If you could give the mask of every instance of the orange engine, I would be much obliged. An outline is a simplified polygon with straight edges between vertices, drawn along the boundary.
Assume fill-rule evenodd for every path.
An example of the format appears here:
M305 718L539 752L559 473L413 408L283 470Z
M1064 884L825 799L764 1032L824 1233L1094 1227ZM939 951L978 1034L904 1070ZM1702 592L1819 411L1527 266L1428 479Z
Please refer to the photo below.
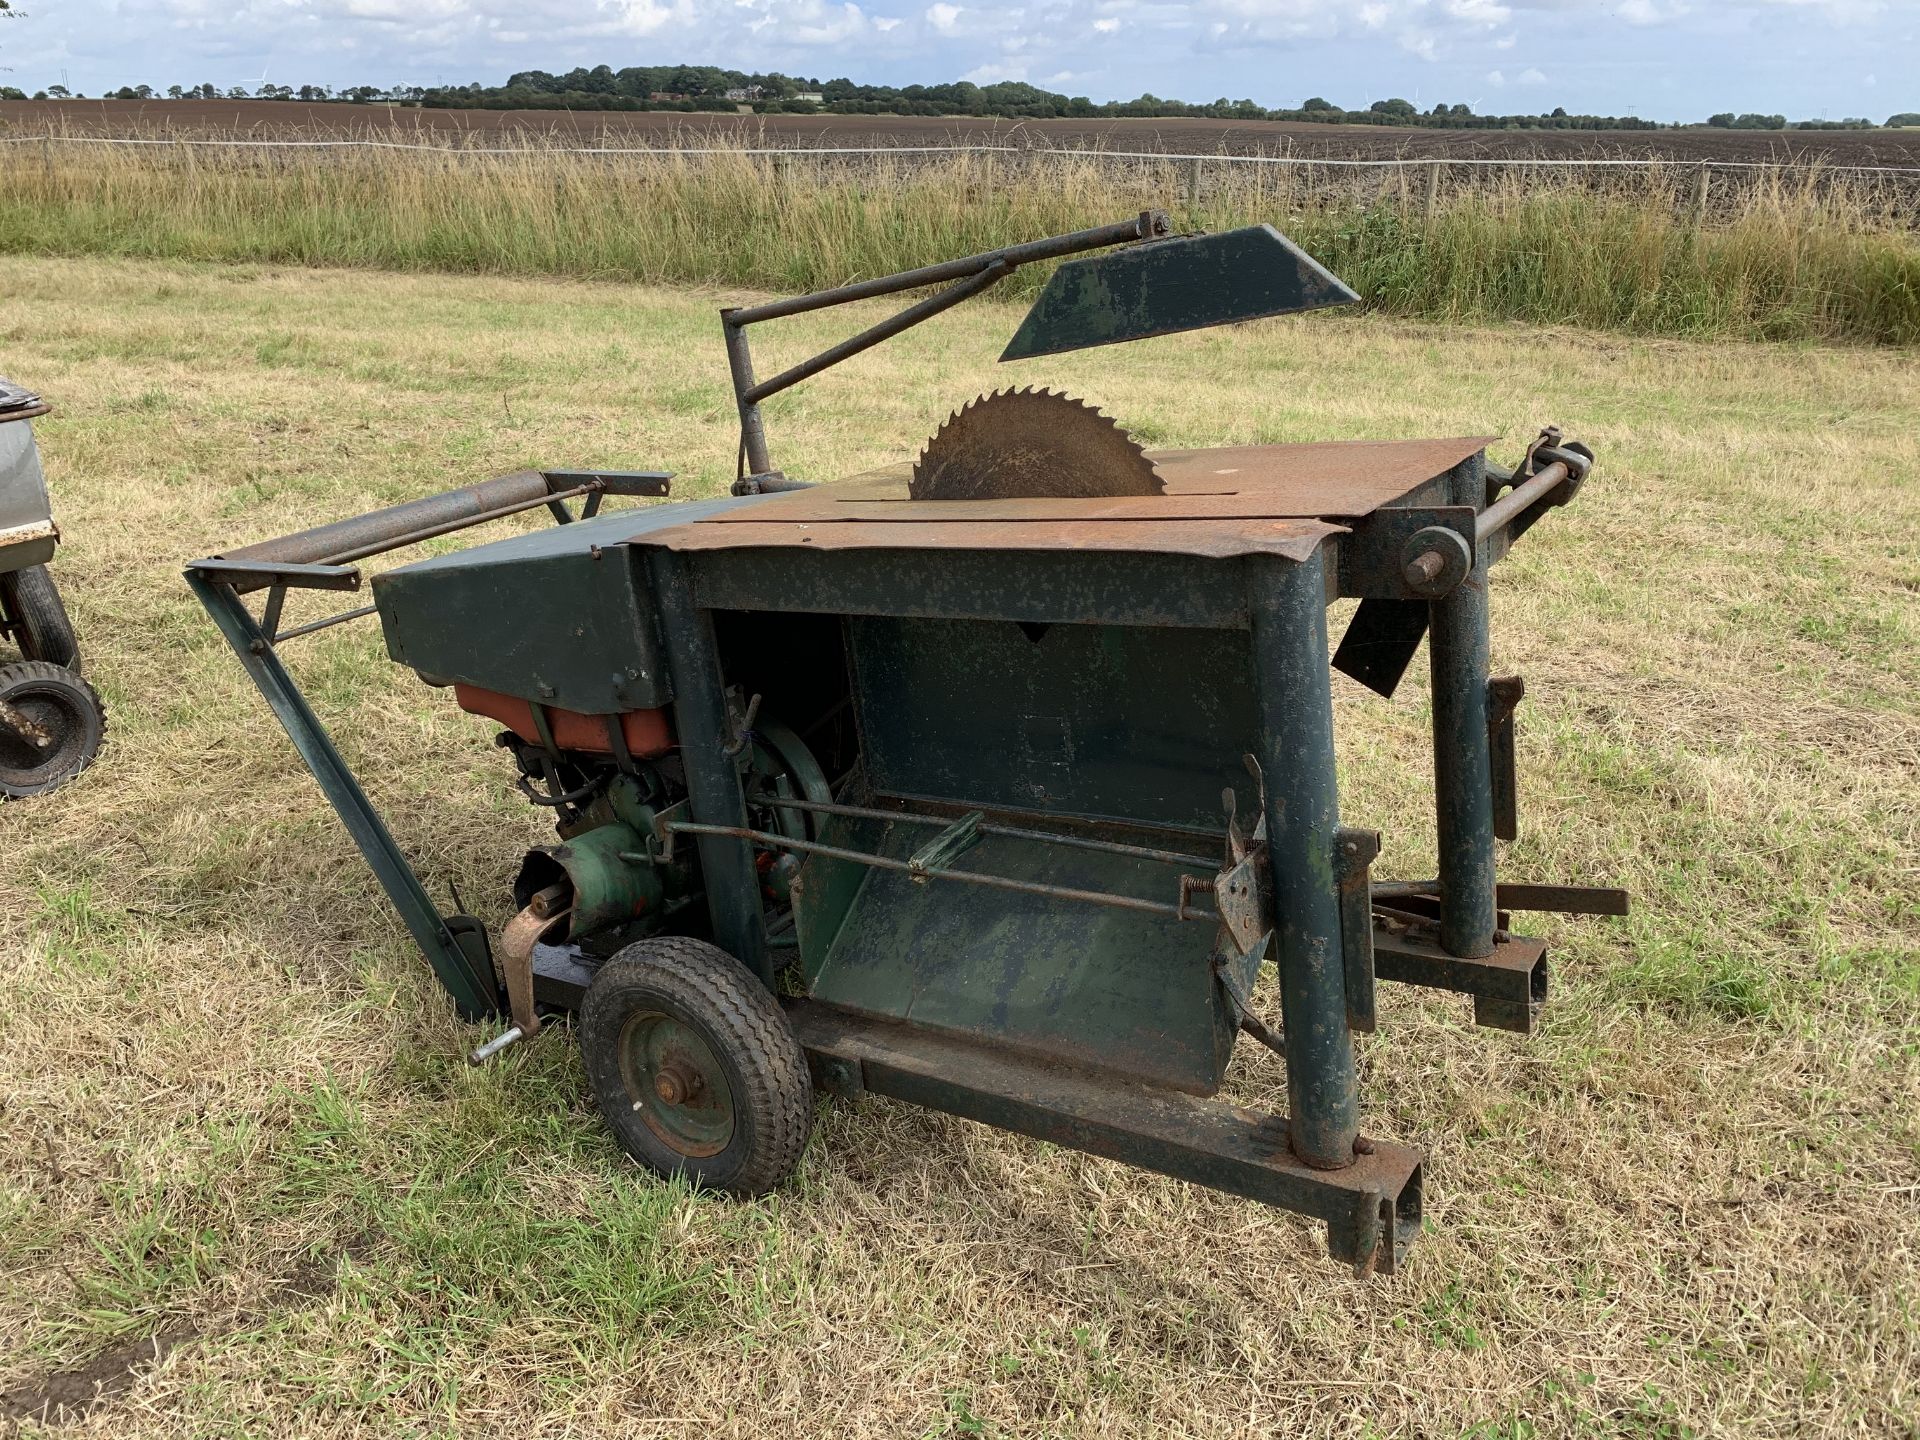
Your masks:
M542 743L530 701L466 684L454 684L458 704L464 711L497 720L529 744ZM592 715L547 705L545 711L554 744L561 750L613 754L613 746L606 715ZM659 756L675 748L671 729L665 709L646 709L623 712L618 717L628 750L635 757Z

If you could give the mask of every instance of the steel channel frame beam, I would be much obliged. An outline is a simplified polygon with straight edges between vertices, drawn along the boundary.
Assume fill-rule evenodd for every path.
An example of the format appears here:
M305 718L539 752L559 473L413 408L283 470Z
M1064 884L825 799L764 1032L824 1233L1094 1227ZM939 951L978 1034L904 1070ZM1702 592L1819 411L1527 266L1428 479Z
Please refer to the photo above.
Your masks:
M671 550L655 547L646 556L661 628L662 644L674 693L674 723L685 771L690 814L701 825L741 830L749 828L738 766L727 748L732 737L712 613L697 603L685 559ZM696 839L715 943L736 957L772 989L776 978L766 944L758 876L751 841L727 835L700 834Z
M1483 958L1493 953L1496 924L1496 873L1491 750L1489 730L1489 554L1485 542L1476 545L1473 568L1457 588L1430 603L1430 664L1442 945L1448 953L1465 958ZM1485 500L1484 461L1478 456L1454 468L1450 478L1453 504L1481 506Z
M1260 556L1248 561L1247 580L1268 842L1277 920L1276 946L1287 1046L1290 1145L1297 1158L1318 1169L1337 1169L1353 1164L1358 1127L1357 1080L1347 1004L1336 861L1339 820L1326 609L1329 591L1325 546L1301 563Z
M1407 1147L1375 1141L1359 1159L1340 1171L1312 1167L1285 1143L1293 1122L1220 1102L1140 1084L891 1020L860 1016L809 1000L785 1001L797 1037L808 1054L819 1088L839 1093L870 1091L1147 1169L1327 1221L1330 1253L1368 1273L1393 1273L1419 1232L1421 1217L1421 1156Z
M477 930L479 957L465 948L439 911L265 635L231 585L213 580L190 568L185 579L238 656L340 818L400 916L464 1018L475 1020L499 1012L500 1001L489 964L478 963L484 958L484 932Z

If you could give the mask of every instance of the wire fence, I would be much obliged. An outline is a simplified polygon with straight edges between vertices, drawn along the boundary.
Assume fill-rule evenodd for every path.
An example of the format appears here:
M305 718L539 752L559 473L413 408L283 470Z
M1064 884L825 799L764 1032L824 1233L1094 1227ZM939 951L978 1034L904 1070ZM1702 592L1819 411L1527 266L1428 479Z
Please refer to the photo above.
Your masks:
M1529 169L1709 169L1716 171L1779 171L1783 169L1816 169L1825 175L1920 175L1920 165L1835 165L1819 159L1721 159L1711 156L1398 156L1375 159L1328 156L1274 156L1217 150L1193 153L1176 150L1093 150L1063 146L692 146L458 146L366 138L299 140L245 136L134 136L122 134L16 134L0 137L0 144L91 144L95 146L182 146L263 150L401 150L446 156L848 156L1060 156L1072 159L1135 159L1228 165L1324 165L1333 169L1426 169L1459 165Z
M1671 210L1701 227L1729 223L1759 207L1830 206L1841 223L1910 234L1920 230L1920 165L1838 163L1813 155L1755 159L1693 155L1449 155L1339 156L1294 153L1124 149L1017 141L849 145L707 143L691 126L656 144L569 143L549 133L465 131L457 141L362 134L108 135L61 132L0 135L0 155L34 153L48 185L69 169L84 184L78 151L154 154L156 168L196 175L210 169L260 180L316 165L349 169L380 154L461 175L485 167L490 184L546 167L556 182L603 175L610 181L673 184L680 167L745 162L760 171L759 183L786 194L792 186L899 184L905 171L980 168L957 178L971 193L988 194L1007 182L1051 185L1092 170L1103 183L1165 203L1183 202L1188 212L1255 213L1275 208L1372 211L1383 206L1432 214L1459 199L1511 200L1518 194L1558 188Z
M362 138L154 137L46 135L0 137L0 144L409 151L460 156L550 154L608 156L722 155L776 157L823 156L905 156L1006 154L1027 157L1055 156L1077 160L1111 160L1358 169L1432 168L1437 167L1783 171L1813 168L1824 174L1920 176L1920 166L1835 164L1815 159L1741 160L1699 156L1587 157L1523 156L1482 157L1444 156L1361 158L1265 153L1141 151L1032 145L842 146L574 146L547 144L500 146L435 144Z

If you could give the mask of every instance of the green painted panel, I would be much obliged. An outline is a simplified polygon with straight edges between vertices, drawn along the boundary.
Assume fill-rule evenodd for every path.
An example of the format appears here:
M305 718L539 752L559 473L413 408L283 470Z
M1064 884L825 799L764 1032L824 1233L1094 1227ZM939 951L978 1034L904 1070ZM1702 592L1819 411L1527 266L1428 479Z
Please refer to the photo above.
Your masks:
M1050 1058L1091 1065L1190 1093L1212 1094L1220 1081L1235 1032L1220 1003L1209 964L1215 926L937 879L922 884L899 872L872 870L854 896L826 954L811 974L811 997L840 1007L970 1036ZM1181 871L1172 866L1000 837L987 837L965 855L959 869L1172 903ZM930 833L924 828L889 824L868 833L880 854L903 860Z
M1000 358L1007 361L1349 303L1360 297L1270 225L1261 224L1218 234L1182 237L1136 245L1066 262L1055 271Z
M635 545L655 530L700 519L752 501L728 500L671 503L613 511L592 520L548 527L422 560L374 577L372 586L391 658L439 681L458 681L592 715L663 706L672 699L649 577Z
M949 617L979 617L1036 622L1112 622L1153 626L1216 628L1243 626L1248 622L1241 560L1152 553L945 550L932 560L924 550L821 551L798 545L781 548L704 551L688 554L699 602L708 608Z
M848 623L864 759L869 780L877 792L928 797L1002 810L1045 812L1222 829L1221 790L1235 786L1243 813L1256 813L1256 798L1241 758L1256 747L1250 648L1246 632L1087 625L1032 626L1003 621L854 617Z

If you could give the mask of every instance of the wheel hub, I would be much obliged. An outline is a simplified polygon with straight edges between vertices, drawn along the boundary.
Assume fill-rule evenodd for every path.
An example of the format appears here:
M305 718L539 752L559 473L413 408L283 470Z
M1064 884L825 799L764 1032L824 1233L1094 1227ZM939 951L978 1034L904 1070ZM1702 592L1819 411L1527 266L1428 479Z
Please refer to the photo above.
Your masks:
M691 1099L702 1087L701 1076L676 1058L668 1063L655 1077L654 1090L659 1099L670 1105L679 1105Z
M673 1016L655 1010L633 1014L623 1029L620 1042L621 1073L631 1107L658 1138L682 1156L703 1157L720 1153L733 1138L735 1119L733 1097L718 1059L698 1032Z

